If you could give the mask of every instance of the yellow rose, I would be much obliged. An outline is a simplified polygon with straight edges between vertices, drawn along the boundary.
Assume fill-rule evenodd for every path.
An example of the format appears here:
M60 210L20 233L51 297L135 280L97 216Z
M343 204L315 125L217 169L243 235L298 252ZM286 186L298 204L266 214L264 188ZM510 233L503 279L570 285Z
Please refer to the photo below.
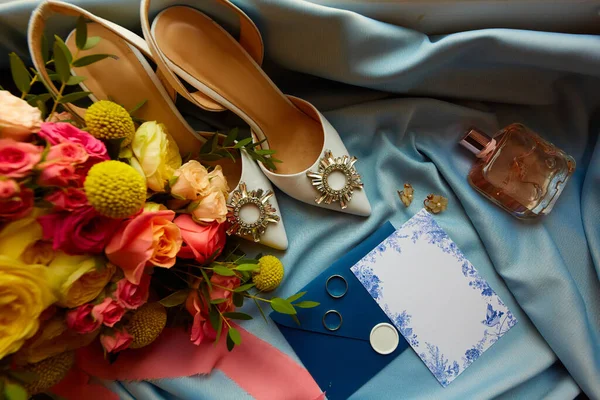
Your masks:
M19 261L4 255L0 255L0 359L19 350L25 341L36 333L39 327L39 315L56 300L47 282L47 267L39 265L27 265Z
M0 90L0 137L9 138L20 141L24 140L33 133L38 132L42 124L41 112L38 108L30 106L26 101L14 96L9 91Z
M51 287L55 288L58 299L57 304L62 307L73 308L91 301L97 297L110 280L116 269L115 265L108 263L107 265L103 258L85 255L75 256L71 256L59 251L48 267L48 278Z
M196 222L211 223L215 221L222 224L226 219L227 213L227 207L225 195L219 190L214 190L205 197L192 203L188 206L188 210L190 210L192 217Z
M174 176L178 178L175 183L171 186L171 194L176 198L182 200L196 200L200 196L204 196L208 194L210 189L210 185L209 174L206 168L197 161L190 160L175 171Z
M135 134L131 145L134 156L131 160L131 165L146 178L147 187L158 192L164 191L166 182L173 176L175 172L182 164L182 160L177 145L172 137L168 133L165 126L154 121L149 121L142 124L137 130Z
M68 328L64 315L60 314L43 323L35 337L25 343L21 349L14 355L14 361L20 365L35 363L64 352L77 349L86 346L96 338L100 331L98 330L85 334L81 334L69 329Z
M35 243L42 238L42 228L36 220L38 213L37 211L24 218L19 219L8 224L0 231L0 254L19 260L27 248Z

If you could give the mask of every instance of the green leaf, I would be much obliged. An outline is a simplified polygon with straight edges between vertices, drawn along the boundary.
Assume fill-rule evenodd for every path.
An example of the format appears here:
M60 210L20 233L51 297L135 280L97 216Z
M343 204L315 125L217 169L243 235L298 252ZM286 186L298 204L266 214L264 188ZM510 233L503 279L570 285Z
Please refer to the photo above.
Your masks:
M228 268L223 266L218 265L213 268L214 273L215 273L222 276L235 276L235 272L232 270Z
M44 103L51 98L52 98L52 95L48 93L42 93L44 94L36 95L28 95L26 98L28 103L33 106L37 106L37 103L40 102Z
M225 312L227 313L223 313L223 316L227 318L239 320L249 320L253 319L252 316L249 315L245 313L239 312Z
M30 89L31 85L31 77L25 65L15 52L9 54L11 72L13 80L18 89L23 93L28 93Z
M84 56L73 61L72 64L73 67L83 67L110 57L116 60L119 58L115 56L108 54L94 54L92 55Z
M250 138L246 138L239 141L235 144L234 148L238 149L244 147L253 141L251 137Z
M227 347L228 351L232 351L235 346L235 344L229 335L228 333L226 343L227 343Z
M60 76L58 74L54 73L55 74L50 74L48 75L50 79L50 80L60 82L61 80Z
M288 301L284 299L280 298L274 298L272 299L271 300L271 308L275 311L284 314L294 315L297 313L292 304Z
M221 317L218 310L214 307L211 307L209 313L209 320L211 325L215 331L217 331L220 323L222 322Z
M256 264L242 264L235 267L235 269L239 271L254 271L260 269L260 265Z
M168 183L169 187L170 187L174 186L177 182L179 178L179 176L171 176L173 177L169 178Z
M9 376L20 383L25 384L31 383L35 381L39 378L38 374L25 370L9 370L7 373Z
M89 50L96 46L100 41L102 39L99 37L96 36L92 37L88 37L86 41L85 45L82 50Z
M240 332L236 329L232 327L230 327L228 334L228 335L236 345L240 345L242 340Z
M87 40L87 26L85 20L82 16L80 16L77 21L76 28L76 44L77 48L81 50L85 47Z
M140 109L147 103L147 99L144 99L133 107L129 112L130 115L133 114ZM179 178L177 177L176 177L174 178Z
M229 299L223 298L218 298L220 299L215 299L210 301L211 304L215 305L223 303L227 301Z
M235 289L234 288L234 292L241 293L239 292L244 292L255 286L255 284L253 283L248 283L243 285L242 285Z
M258 309L266 324L268 324L268 321L264 312L259 302L254 298L253 299Z
M216 334L215 345L217 344L220 338L222 331L223 326L223 322L222 318L219 318L218 327Z
M258 259L246 258L242 258L238 260L237 259L237 263L242 264L258 264Z
M260 155L268 155L275 154L276 152L275 150L265 149L259 149L254 151Z
M222 160L223 156L216 154L200 154L198 158L202 161L208 161L206 162L214 161Z
M72 60L73 60L71 51L69 49L63 40L57 35L54 36L55 40L55 45L58 44L62 51L65 55L69 65L71 64Z
M238 135L239 131L239 129L238 128L234 128L230 130L226 138L223 143L223 146L228 146L233 143L234 143Z
M233 302L236 307L242 307L244 302L245 297L240 293L234 292L233 295Z
M212 291L212 285L209 278L204 270L205 269L200 269L202 275L208 287L208 290L211 291Z
M54 44L54 61L56 69L60 82L65 83L67 82L70 76L70 58L72 57L69 50L59 37L55 36L56 40Z
M190 291L189 289L184 289L173 293L159 301L159 303L166 307L173 307L178 306L184 303L189 295Z
M307 293L305 290L304 292L300 292L294 295L287 298L286 300L290 302L291 303L299 299Z
M75 76L71 75L66 83L66 84L70 86L76 85L82 82L87 79L86 77L82 76Z
M11 383L6 383L4 390L4 394L7 400L27 400L29 396L28 395L26 390L21 386L17 384Z
M319 302L311 301L301 301L303 302L295 303L294 306L301 308L313 308L319 306L320 304Z
M50 53L49 44L46 35L42 35L41 48L41 53L44 63L48 62L50 58Z
M61 97L58 101L59 104L71 103L89 96L92 92L73 92L75 93L70 93Z
M218 142L218 134L214 133L203 145L200 150L200 154L208 154L212 152ZM211 160L206 160L209 161Z
M39 109L42 115L42 116L44 120L47 114L47 108L45 102L38 100L37 99L35 106L36 107Z
M291 315L291 316L295 323L299 326L301 326L300 320L298 319L297 315Z

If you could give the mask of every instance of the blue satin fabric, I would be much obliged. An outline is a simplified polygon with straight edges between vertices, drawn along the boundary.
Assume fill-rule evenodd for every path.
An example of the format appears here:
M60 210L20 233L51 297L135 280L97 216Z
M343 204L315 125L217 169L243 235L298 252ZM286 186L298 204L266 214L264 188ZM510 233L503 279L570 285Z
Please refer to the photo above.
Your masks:
M420 209L420 200L433 191L449 198L449 209L436 218L517 317L520 323L488 351L448 388L442 388L413 351L405 351L350 398L355 399L481 399L485 398L572 399L582 390L592 399L600 399L600 173L600 36L497 29L478 30L433 37L351 13L299 0L237 0L238 4L254 19L264 35L267 61L266 69L286 93L294 94L313 102L339 131L351 153L359 158L358 166L374 211L369 219L321 210L277 193L291 246L283 256L287 278L275 294L291 296L388 219L398 227ZM577 159L576 171L549 217L530 224L515 219L476 193L465 181L474 157L456 144L466 127L475 125L491 133L514 121L525 123ZM219 371L207 376L138 383L110 383L125 398L245 399L250 397ZM0 5L0 50L27 53L24 40L27 18L35 2L26 1ZM94 12L139 30L137 0L84 0L77 2ZM291 356L298 359L273 323L266 324L255 311L256 319L243 326ZM181 102L181 108L202 127L221 127L237 124L235 117L197 112ZM395 190L408 181L415 187L415 202L407 209L399 202ZM180 2L164 0L156 2L155 9ZM60 21L52 25L64 34L68 29Z

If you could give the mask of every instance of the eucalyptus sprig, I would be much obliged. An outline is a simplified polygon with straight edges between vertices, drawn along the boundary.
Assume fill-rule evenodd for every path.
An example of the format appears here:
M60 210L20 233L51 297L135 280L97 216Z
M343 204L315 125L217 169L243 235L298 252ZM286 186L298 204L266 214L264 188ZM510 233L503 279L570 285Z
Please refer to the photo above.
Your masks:
M267 140L265 139L254 143L252 138L245 138L238 141L236 140L238 136L239 132L238 128L234 128L226 135L219 133L212 134L208 140L204 144L200 150L198 157L199 161L208 161L206 162L216 161L225 158L229 158L235 162L236 158L239 157L239 151L243 149L253 160L262 162L268 168L272 170L276 170L275 163L283 162L273 157L276 151L268 149L261 149L260 146Z
M242 307L246 299L251 299L255 304L264 320L268 323L260 303L266 303L276 312L289 315L300 325L297 314L299 308L312 308L318 306L318 302L300 300L307 292L301 292L287 298L274 297L266 298L257 290L252 282L252 274L260 268L258 261L261 255L253 259L247 258L243 255L236 254L235 249L221 261L210 260L203 264L199 265L184 262L176 264L169 272L179 276L180 280L187 283L187 287L174 292L161 300L161 304L166 307L178 307L183 306L191 292L196 291L203 307L208 308L208 318L211 325L217 333L215 344L221 338L224 326L227 326L227 347L230 351L237 345L241 344L241 336L238 330L231 324L231 320L249 320L254 318L250 315L240 311L222 312L217 305L229 301L229 298L211 298L211 293L216 289L231 292L231 300L236 307ZM240 285L235 288L230 288L216 284L210 281L212 274L228 277L236 277L240 279Z
M43 82L41 75L35 68L28 68L15 52L9 55L10 60L11 74L16 87L21 93L21 98L26 100L30 105L39 108L42 113L43 118L51 118L56 111L59 105L75 102L89 96L92 92L84 91L76 91L65 93L67 87L78 85L87 79L82 76L71 76L71 68L87 66L109 57L117 60L117 56L107 54L95 54L79 57L80 51L93 49L100 41L100 37L88 37L86 21L81 16L77 22L75 40L77 51L73 55L65 43L59 36L55 35L51 53L47 38L43 36L42 41L41 55L46 66L46 71L51 80L60 84L59 92L55 95L47 90L40 94L30 94L33 85L38 82ZM48 114L46 104L49 99L54 100L51 110ZM54 70L47 67L53 65Z

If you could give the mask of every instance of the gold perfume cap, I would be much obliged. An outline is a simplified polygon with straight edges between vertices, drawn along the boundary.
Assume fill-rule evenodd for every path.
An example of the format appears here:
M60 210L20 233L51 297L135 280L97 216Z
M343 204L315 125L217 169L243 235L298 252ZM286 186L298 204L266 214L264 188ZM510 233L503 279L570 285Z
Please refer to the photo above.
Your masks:
M488 145L492 142L492 138L483 132L475 128L470 128L465 135L460 141L459 143L466 148L472 152L477 155L484 151Z

